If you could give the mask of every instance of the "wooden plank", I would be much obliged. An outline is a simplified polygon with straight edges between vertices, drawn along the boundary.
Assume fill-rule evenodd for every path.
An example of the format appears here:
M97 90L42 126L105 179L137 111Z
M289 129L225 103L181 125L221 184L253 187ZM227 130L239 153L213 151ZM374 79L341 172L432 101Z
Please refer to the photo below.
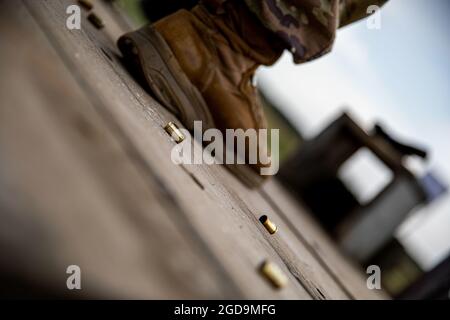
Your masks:
M245 212L249 212L257 217L256 212L266 211L270 210L275 217L277 214L277 210L268 204L265 195L258 197L259 193L250 191L242 188L236 180L232 178L223 178L229 176L221 170L209 170L205 177L204 170L191 166L185 170L191 175L201 177L203 181L208 180L213 188L206 190L215 192L218 198L227 199L231 205L230 209L235 210L236 204ZM340 299L338 298L354 298L355 294L351 293L338 277L337 279L334 271L330 271L327 264L322 268L316 264L322 261L316 261L311 255L316 256L317 254L311 250L307 243L304 245L298 241L304 242L303 236L296 240L292 246L299 252L301 257L306 253L308 263L315 267L306 266L307 274L305 277L300 270L304 267L300 264L300 269L295 266L299 263L291 263L290 270L295 269L296 277L301 277L305 287L314 298L323 299L322 293L328 298ZM106 24L116 24L115 30L119 29L122 25L122 31L109 38L113 42L123 33L129 31L129 24L125 21L118 21L119 13L115 12L113 19L106 17ZM113 12L117 9L111 6L103 5L101 10L102 16L107 16L106 11L110 10ZM326 281L316 280L314 276L311 277L311 269L319 272ZM223 179L226 181L221 184L222 188L216 187L218 181ZM362 277L357 280L360 284L365 281ZM249 200L253 210L248 209ZM293 237L291 233L287 236L292 240ZM233 191L233 187L239 190L237 193ZM315 290L321 288L320 294ZM278 254L284 250L276 250ZM242 206L242 200L244 200L244 205ZM109 46L106 41L105 46ZM283 256L286 260L287 255ZM253 222L258 224L257 220ZM280 217L280 221L284 218ZM288 264L290 259L287 259ZM320 283L324 284L322 287ZM114 50L114 48L109 49Z
M129 155L133 157L142 177L146 179L157 179L173 200L177 202L184 211L171 214L171 218L181 220L192 225L201 240L206 243L245 297L260 298L310 298L302 286L295 280L272 247L261 234L254 222L241 212L230 210L224 204L228 200L214 198L205 190L216 184L199 186L203 181L203 176L195 177L179 166L174 165L169 159L174 142L169 138L161 127L170 120L175 120L171 114L159 105L139 87L123 68L115 57L110 60L104 55L101 47L104 36L100 31L84 24L82 31L70 31L63 27L65 8L71 1L26 1L27 6L56 49L73 75L86 93L99 114L110 127ZM258 274L257 269L261 262L268 258L281 265L288 275L290 282L286 288L276 291ZM199 166L206 173L210 168ZM215 170L225 170L220 167Z
M207 245L190 232L190 224L175 223L183 219L182 209L155 177L143 175L128 152L99 115L83 90L73 78L27 11L20 2L5 1L0 4L0 30L2 37L0 56L0 67L3 72L0 82L2 105L0 109L0 212L2 222L0 226L0 268L3 272L20 276L27 283L20 292L16 287L9 288L2 286L1 291L12 289L21 295L28 294L29 286L49 289L58 296L109 298L209 298L242 297L240 291L215 258ZM66 267L73 264L80 265L82 272L82 291L69 295L66 285ZM178 219L172 219L167 213L174 213Z
M309 252L313 254L315 258L322 266L347 294L353 299L387 299L388 297L382 290L371 290L366 287L366 279L363 275L363 270L355 264L347 257L342 254L340 250L313 218L290 194L286 193L286 190L275 180L271 180L262 188L262 193L266 199L269 199L274 210L278 211L279 215L295 232L297 236L309 248Z
M341 288L316 259L311 252L310 248L306 246L296 234L291 223L286 223L278 211L267 201L267 197L262 197L258 190L249 191L233 177L228 175L224 175L216 179L224 181L224 185L227 186L227 191L240 206L244 212L251 216L261 232L279 255L290 271L305 287L310 295L317 299L348 299L351 297ZM267 215L278 227L278 232L271 236L262 224L257 220L263 215ZM245 197L239 196L245 193Z
M0 205L7 221L17 230L29 231L33 236L8 234L9 228L0 228L0 246L10 242L16 247L8 249L9 254L23 264L16 272L31 279L40 278L60 291L65 288L65 265L72 259L78 259L87 273L87 286L82 292L88 296L205 298L228 297L238 298L341 299L374 296L359 290L365 283L364 279L356 279L343 260L334 256L333 248L325 241L325 256L310 243L317 241L322 244L321 229L301 230L300 223L305 222L293 214L300 209L292 201L284 204L285 192L278 188L270 196L246 189L224 167L200 165L178 166L169 161L173 143L162 128L169 121L178 121L171 113L161 106L132 78L123 65L115 44L117 38L127 27L101 2L96 2L94 10L105 22L105 29L98 30L88 22L83 11L82 30L69 30L65 27L66 7L77 2L53 0L40 1L24 0L32 19L21 5L2 4L0 27L2 34L10 34L1 43L0 64L13 78L0 77L2 94L9 107L0 108L0 162L9 164L6 172L0 171ZM288 276L289 285L281 290L274 290L258 272L259 265L266 259L276 262ZM281 233L270 237L257 219L261 211L270 212L279 224ZM29 252L30 243L37 243L36 256ZM11 266L11 261L1 260L0 267ZM24 56L15 57L17 45ZM335 262L344 270L333 270ZM26 94L18 94L17 87ZM23 221L34 221L33 226Z
M334 282L328 274L321 269L317 262L310 260L311 256L307 253L307 261L314 267L311 267L298 261L297 257L290 249L288 245L275 240L275 246L271 243L272 246L294 276L300 281L311 296L317 299L331 298L332 299L344 299L348 297ZM248 201L241 201L251 198L257 206L261 207L261 205L267 209L268 205L261 197L258 192L247 189L235 179L226 179L223 178L231 176L227 174L223 175L223 170L212 170L212 172L219 172L219 175L216 174L213 181L222 181L223 188L216 189L218 197L217 202L221 199L228 199L227 201L237 204L244 213L256 214L257 210L251 212L247 206ZM124 26L121 33L117 33L109 39L113 42L122 34L129 31L129 23L117 21L119 14L116 12L113 17L106 17L106 23L115 25L114 30L118 30L119 26ZM102 16L107 16L107 10L114 12L116 8L107 5L105 1L100 11L104 13ZM309 270L315 269L317 273L321 274L322 279L318 280ZM303 254L303 244L296 242L296 249ZM307 271L305 276L301 271L304 267ZM250 218L254 223L258 225L258 221ZM189 170L185 170L191 175L193 175ZM233 188L240 191L234 192ZM323 282L323 286L319 285ZM203 174L199 173L200 177Z

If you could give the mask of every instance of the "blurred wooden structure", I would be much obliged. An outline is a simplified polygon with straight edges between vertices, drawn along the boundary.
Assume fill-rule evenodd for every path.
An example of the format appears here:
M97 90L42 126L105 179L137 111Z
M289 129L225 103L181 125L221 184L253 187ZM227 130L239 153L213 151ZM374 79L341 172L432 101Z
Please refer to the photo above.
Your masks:
M276 181L271 181L258 191L248 190L223 167L202 165L176 166L168 159L174 143L162 128L170 121L178 120L162 107L136 82L123 65L115 44L117 37L130 28L110 2L94 1L94 12L104 21L105 27L99 30L86 20L87 12L82 10L82 30L67 30L67 7L77 2L65 0L0 1L0 93L2 100L0 111L0 277L2 296L98 298L182 298L376 299L385 297L381 292L367 290L364 274L340 254L334 245L303 208L296 203ZM287 274L288 286L275 290L257 270L264 259L275 263ZM66 285L68 265L79 265L82 271L82 290L68 291ZM278 225L279 231L271 236L257 219L264 214Z
M348 254L361 263L365 263L393 238L395 231L413 209L427 201L426 193L417 177L404 166L404 154L390 144L385 138L373 133L366 133L348 114L344 113L333 122L316 137L304 143L298 152L285 162L279 174L283 182L295 191L313 211L326 228L334 235L341 246ZM372 154L392 175L392 179L367 203L360 203L356 197L339 178L339 171L344 163L357 153L363 150ZM304 168L312 168L309 170L301 170ZM365 183L370 184L370 180Z

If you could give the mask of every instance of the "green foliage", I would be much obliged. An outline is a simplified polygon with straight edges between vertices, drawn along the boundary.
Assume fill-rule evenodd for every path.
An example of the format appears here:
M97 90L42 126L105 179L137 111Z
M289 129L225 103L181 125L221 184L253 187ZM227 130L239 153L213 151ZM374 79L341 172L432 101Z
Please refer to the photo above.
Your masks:
M142 25L148 22L148 21L143 12L140 4L141 0L116 0L117 4L121 7L136 24L137 25Z

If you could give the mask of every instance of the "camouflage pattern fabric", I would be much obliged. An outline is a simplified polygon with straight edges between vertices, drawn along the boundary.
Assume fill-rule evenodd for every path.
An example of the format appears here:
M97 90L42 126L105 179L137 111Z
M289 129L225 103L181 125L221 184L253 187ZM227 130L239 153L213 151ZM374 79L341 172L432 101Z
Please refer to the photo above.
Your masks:
M300 63L314 59L328 53L331 49L335 39L336 31L338 28L368 16L367 8L372 5L376 5L380 7L385 4L388 0L241 0L246 3L249 9L255 14L262 24L277 35L282 41L287 49L291 51L296 63ZM205 3L212 7L219 13L221 6L229 0L204 0Z

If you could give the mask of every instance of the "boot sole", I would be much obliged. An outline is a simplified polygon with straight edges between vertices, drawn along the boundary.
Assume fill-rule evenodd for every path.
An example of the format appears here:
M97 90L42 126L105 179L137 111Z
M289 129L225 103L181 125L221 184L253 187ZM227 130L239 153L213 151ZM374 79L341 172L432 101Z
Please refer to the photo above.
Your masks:
M194 121L202 121L202 126L204 130L215 127L213 119L207 105L199 91L191 82L179 65L179 64L165 40L153 27L149 26L136 32L126 34L118 40L118 47L124 56L138 64L138 69L145 78L150 89L158 101L171 111L180 117L180 120L188 130L193 130Z
M136 64L137 69L145 79L150 89L155 96L157 100L173 113L180 117L181 121L188 130L193 130L194 120L201 121L203 130L211 128L215 128L213 118L206 103L198 89L194 86L181 68L170 48L162 36L152 26L148 26L138 31L126 34L118 40L118 46L124 57L132 61ZM265 180L263 177L256 173L246 165L236 164L226 164L226 167L246 185L250 188L255 188L260 186Z

